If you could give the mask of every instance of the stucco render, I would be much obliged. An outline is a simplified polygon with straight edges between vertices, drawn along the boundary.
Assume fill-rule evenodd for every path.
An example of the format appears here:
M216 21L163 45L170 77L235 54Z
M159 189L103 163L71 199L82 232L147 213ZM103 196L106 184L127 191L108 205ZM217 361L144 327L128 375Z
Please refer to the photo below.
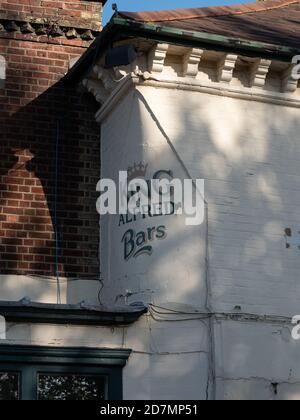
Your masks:
M298 280L299 254L296 235L299 230L298 191L300 150L297 143L299 128L299 91L294 81L270 70L275 65L270 62L262 62L252 67L248 84L249 73L235 71L237 57L232 55L219 67L219 82L213 81L214 69L193 73L190 63L186 66L190 77L182 78L182 62L176 54L163 55L164 47L159 46L161 54L156 55L156 71L152 71L152 78L146 74L131 88L127 86L110 105L111 111L104 105L96 117L102 125L102 177L117 179L117 173L141 161L148 164L147 179L157 170L171 170L176 178L184 179L188 173L192 178L205 180L206 219L200 227L186 227L181 216L171 216L148 219L119 226L118 217L103 218L101 228L102 245L101 256L104 287L102 294L104 301L125 300L125 302L142 301L162 310L166 328L171 328L166 319L176 310L175 335L182 335L180 319L210 311L212 322L200 322L206 330L207 376L198 375L193 387L199 390L206 388L208 398L225 399L299 399L300 372L297 367L299 343L291 338L291 317L299 312L300 305ZM153 255L141 256L135 260L123 261L122 238L126 229L131 228L138 232L160 224L166 225L168 234L165 240L153 243ZM288 246L287 227L294 233L294 245ZM187 353L184 361L178 356L177 368L192 360ZM191 338L199 335L199 329L191 330ZM175 388L181 396L181 383ZM189 348L189 340L186 341L185 353ZM195 60L194 70L200 62ZM197 398L204 398L199 391ZM166 374L172 376L170 369Z
M208 361L207 334L206 329L198 320L178 323L155 323L149 316L145 316L133 326L121 328L87 327L22 324L8 325L6 344L41 345L60 347L83 347L119 349L124 348L132 348L133 352L123 374L123 385L124 399L135 400L171 400L190 399L197 400L206 398L206 381L208 370Z

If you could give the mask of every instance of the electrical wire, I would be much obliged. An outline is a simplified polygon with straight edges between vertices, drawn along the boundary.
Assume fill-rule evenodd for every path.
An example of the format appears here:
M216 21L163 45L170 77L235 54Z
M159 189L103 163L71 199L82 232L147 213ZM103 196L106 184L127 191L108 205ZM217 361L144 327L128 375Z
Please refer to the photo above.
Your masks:
M262 319L266 322L291 323L293 317L279 316L271 315L267 314L263 315L247 312L200 312L202 311L189 312L179 311L151 304L149 306L149 312L153 312L159 315L191 315L195 315L195 317L189 319L197 319L217 317L224 318L229 318L233 320L256 321ZM168 319L171 321L176 321L179 319ZM158 309L162 309L164 311L159 311ZM167 321L169 320L164 318L162 319Z
M87 281L92 281L99 282L99 278L98 278L90 277L92 278L86 277L82 277L78 278L74 277L61 277L60 275L60 282L68 282ZM43 281L47 280L51 282L52 281L56 281L56 277L55 276L39 275L41 274L28 273L26 276L34 279L39 281Z
M150 307L158 313L169 315L171 313L169 312L176 314L181 315L179 314L188 315L208 315L211 313L206 312L202 312L198 311L190 312L175 310L169 308L165 308L157 305L151 304L149 304L149 308ZM156 309L161 309L168 312L161 312Z
M104 282L102 278L101 279L101 275L99 279L100 287L100 288L98 292L97 298L100 305L101 307L103 304L101 298L101 294L103 290L104 286Z
M55 273L57 285L57 304L61 304L61 287L60 283L59 262L59 231L57 214L58 202L58 192L59 170L59 150L60 128L60 122L61 121L57 120L56 129L55 155L55 176L54 199L54 223L55 245Z

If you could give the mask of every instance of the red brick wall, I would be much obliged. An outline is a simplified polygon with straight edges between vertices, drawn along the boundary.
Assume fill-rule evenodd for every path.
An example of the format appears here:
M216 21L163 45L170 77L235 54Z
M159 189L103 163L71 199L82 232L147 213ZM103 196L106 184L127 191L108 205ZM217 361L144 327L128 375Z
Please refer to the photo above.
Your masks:
M69 60L80 56L91 42L82 39L81 35L94 28L92 22L84 28L82 18L97 9L99 13L101 4L97 2L77 1L6 0L1 3L2 17L5 11L26 13L21 20L13 21L9 18L0 19L0 54L7 60L7 76L5 88L0 91L0 274L28 274L55 275L58 256L60 275L68 277L95 277L98 273L98 218L95 207L96 197L95 187L100 173L99 129L93 117L98 107L90 96L76 92L76 88L66 88L60 79L68 70ZM67 27L59 22L60 35L52 36L50 32L38 36L36 32L38 26L33 26L33 32L27 33L22 32L23 24L49 10L49 14L63 16L73 24ZM71 30L76 30L76 38L67 38L66 33ZM45 29L52 27L53 22L48 21ZM90 31L94 37L98 34Z
M72 26L92 29L97 30L101 29L102 2L99 0L92 1L88 0L35 0L1 0L0 6L0 17L12 19L15 18L20 21L24 20L31 22L45 22L49 21L64 24L65 27L67 22Z

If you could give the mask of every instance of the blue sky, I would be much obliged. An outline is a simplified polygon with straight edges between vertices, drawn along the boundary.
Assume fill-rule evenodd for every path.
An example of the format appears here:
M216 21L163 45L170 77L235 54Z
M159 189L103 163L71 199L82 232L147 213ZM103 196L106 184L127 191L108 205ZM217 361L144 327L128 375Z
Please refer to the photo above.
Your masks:
M239 4L248 1L244 0L190 0L110 0L105 4L104 17L104 25L108 22L113 13L112 8L112 3L117 3L119 10L128 11L132 11L172 9L179 8L198 7L215 6L222 5Z

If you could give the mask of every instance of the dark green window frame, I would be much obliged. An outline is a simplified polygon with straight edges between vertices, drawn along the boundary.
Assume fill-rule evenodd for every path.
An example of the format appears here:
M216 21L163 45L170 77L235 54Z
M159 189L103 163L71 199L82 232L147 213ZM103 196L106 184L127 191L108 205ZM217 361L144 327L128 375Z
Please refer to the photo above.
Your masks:
M131 353L130 349L107 349L85 348L68 348L25 346L0 345L0 372L16 373L20 373L20 394L19 399L24 400L37 400L38 393L37 384L37 378L40 373L69 374L105 376L107 381L106 392L106 400L123 400L123 390L122 371Z

